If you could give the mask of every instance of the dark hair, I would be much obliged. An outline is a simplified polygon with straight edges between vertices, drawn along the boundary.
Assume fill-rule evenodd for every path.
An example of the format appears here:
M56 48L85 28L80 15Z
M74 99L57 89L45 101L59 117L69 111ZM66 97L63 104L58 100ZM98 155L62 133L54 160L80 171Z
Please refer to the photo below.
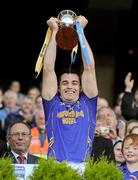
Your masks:
M14 122L12 123L8 126L7 135L7 136L10 135L11 128L15 125L17 124L21 124L25 125L29 130L31 134L31 126L29 124L22 121L18 122Z
M79 78L80 84L81 82L81 73L76 70L77 69L71 68L66 68L64 69L63 69L59 75L58 82L59 83L61 79L61 76L66 73L69 74L77 74Z
M124 140L119 140L115 142L113 146L115 147L118 143L122 143L123 141Z

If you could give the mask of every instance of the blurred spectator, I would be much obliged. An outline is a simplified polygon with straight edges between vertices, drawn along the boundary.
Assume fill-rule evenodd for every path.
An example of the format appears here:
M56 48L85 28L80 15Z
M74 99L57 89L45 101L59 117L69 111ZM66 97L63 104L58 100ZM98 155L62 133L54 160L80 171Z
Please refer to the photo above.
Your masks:
M14 92L10 90L7 90L4 94L4 105L5 107L1 110L0 111L0 120L2 120L6 118L9 113L16 111L19 107L17 105L17 94Z
M0 110L4 108L3 99L3 90L0 86Z
M10 85L9 88L11 90L15 92L16 94L17 92L17 96L18 100L17 98L17 104L20 106L22 103L23 99L25 95L22 93L21 92L21 83L17 80L13 80Z
M104 107L100 108L97 112L97 116L98 118L96 119L101 119L101 123L102 121L105 122L105 126L102 128L102 132L100 129L100 133L103 134L101 135L112 140L113 142L114 143L119 140L123 138L121 137L119 137L117 128L118 126L118 121L114 112L110 107Z
M128 135L132 129L134 127L138 126L138 121L134 119L129 120L126 124L126 129L125 134Z
M123 92L119 93L119 94L117 98L116 104L113 109L116 115L116 117L118 121L117 129L118 133L119 136L123 138L124 138L125 134L126 121L122 115L121 109L122 99L124 95L124 92Z
M4 108L0 110L0 121L1 131L0 135L1 133L1 138L5 141L6 134L5 133L3 130L5 126L5 120L8 115L13 112L17 111L19 108L17 105L17 94L14 92L10 90L7 90L4 94Z
M4 120L0 120L0 138L2 138L3 140L7 140L6 139L2 137L5 136L5 133L3 132ZM3 88L0 87L0 109L1 111L4 107L3 98Z
M27 95L32 98L33 102L35 103L37 97L40 96L40 89L38 87L34 86L32 88L31 86L28 90Z
M114 153L113 148L113 143L111 139L110 139L108 135L109 131L109 127L108 127L106 119L100 118L102 117L97 116L96 123L95 133L93 145L92 152L92 156L94 160L95 161L96 161L103 155L107 157L109 161L110 160L111 162L111 160L115 161Z
M122 93L119 93L117 99L116 104L114 108L114 111L117 117L117 119L122 119L122 114L121 109L122 99L124 95L124 92L120 92Z
M124 155L123 157L122 150L122 140L117 141L114 145L114 148L115 160L118 166L125 162Z
M108 107L109 105L108 101L104 98L100 97L98 97L97 106L97 110L101 108L102 107Z
M5 125L4 129L7 133L8 126L13 123L16 122L22 121L26 122L25 121L33 127L34 127L34 105L32 99L29 97L25 96L25 98L23 100L21 107L18 111L11 113L6 117L5 121Z
M36 114L35 115L35 121L36 127L32 128L31 130L32 134L32 138L29 150L30 154L34 154L34 155L46 158L47 157L48 145L48 141L46 131L45 124L45 120L44 111L42 110L38 110Z
M126 124L126 122L124 120L120 119L119 121L118 119L117 129L117 133L119 137L121 137L122 140L125 136Z
M39 96L37 98L36 96L35 107L36 109L43 110L42 98L43 97Z
M132 74L130 71L126 76L124 81L125 83L125 90L124 95L122 99L122 103L121 108L122 114L126 120L128 120L133 119L133 118L138 120L138 88L135 89L134 94L133 96L132 89L134 85L134 79L130 79L132 78Z
M35 103L35 107L34 116L37 112L38 111L43 110L42 98L43 97L40 96L36 97Z
M109 132L109 128L107 122L105 118L101 118L100 116L97 116L96 122L95 135L95 136L100 137L98 136L106 137L108 132Z
M120 167L120 168L124 174L124 180L131 179L138 179L138 134L130 134L128 135L124 138L122 146L122 150L126 163L123 163Z

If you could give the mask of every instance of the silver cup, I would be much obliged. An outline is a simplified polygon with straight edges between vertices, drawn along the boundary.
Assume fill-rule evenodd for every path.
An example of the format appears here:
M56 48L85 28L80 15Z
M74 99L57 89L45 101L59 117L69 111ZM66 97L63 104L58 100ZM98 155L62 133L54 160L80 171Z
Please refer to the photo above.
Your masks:
M70 50L74 48L78 43L78 35L75 29L75 20L77 16L73 11L69 10L64 10L59 13L57 18L60 20L59 27L59 29L56 36L56 41L58 46L62 49L66 50Z

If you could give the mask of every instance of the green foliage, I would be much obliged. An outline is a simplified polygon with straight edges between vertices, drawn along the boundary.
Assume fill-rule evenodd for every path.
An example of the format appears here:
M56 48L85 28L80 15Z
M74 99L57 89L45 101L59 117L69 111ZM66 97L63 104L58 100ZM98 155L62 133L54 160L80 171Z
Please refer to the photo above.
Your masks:
M94 162L93 159L89 160L86 166L86 168L84 174L84 179L89 180L123 180L123 174L119 169L114 162L109 162L106 157L102 156L97 162Z
M8 158L1 158L0 161L0 180L16 180L16 176L14 174L14 166L12 164L11 160Z
M66 162L60 162L60 163L55 161L55 160L51 158L47 160L42 159L42 161L41 159L38 166L34 168L33 174L31 175L29 179L32 180L39 180L37 179L46 180L82 180L82 178L79 174L77 170L72 169L72 168L67 166Z

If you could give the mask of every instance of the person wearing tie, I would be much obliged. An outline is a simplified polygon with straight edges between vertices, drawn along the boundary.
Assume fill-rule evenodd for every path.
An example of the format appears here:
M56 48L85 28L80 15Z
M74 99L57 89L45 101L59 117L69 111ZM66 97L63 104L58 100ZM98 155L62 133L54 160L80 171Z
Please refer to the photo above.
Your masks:
M31 129L29 125L23 122L16 122L12 124L8 127L7 136L7 141L9 145L9 149L6 153L5 156L7 156L11 158L13 163L16 164L38 164L40 159L40 158L35 156L28 153L28 151L30 144L32 136L31 135Z

